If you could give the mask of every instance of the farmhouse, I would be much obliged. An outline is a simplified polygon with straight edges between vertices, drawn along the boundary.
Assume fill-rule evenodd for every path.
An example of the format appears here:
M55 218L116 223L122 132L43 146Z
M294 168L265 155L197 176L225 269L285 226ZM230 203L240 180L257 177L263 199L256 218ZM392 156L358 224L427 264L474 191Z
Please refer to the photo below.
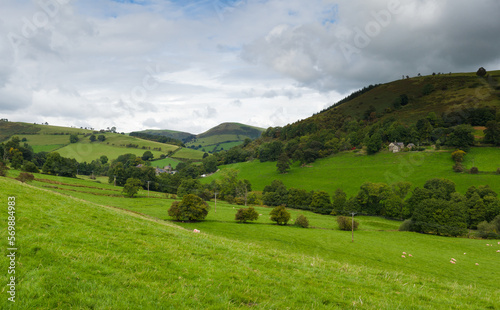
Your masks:
M402 151L404 148L404 143L402 142L396 142L389 144L389 151L395 153Z

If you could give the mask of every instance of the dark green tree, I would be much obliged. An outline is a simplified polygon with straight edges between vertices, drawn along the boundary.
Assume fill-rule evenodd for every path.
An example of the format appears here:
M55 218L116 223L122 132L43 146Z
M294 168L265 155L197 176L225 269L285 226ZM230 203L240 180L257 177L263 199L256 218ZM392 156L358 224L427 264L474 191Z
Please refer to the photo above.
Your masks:
M332 210L331 214L334 215L339 215L344 213L347 199L347 195L346 194L341 188L337 189L333 195L332 200Z
M71 136L70 134L70 143L77 143L79 140L78 136L76 134L72 134Z
M484 131L485 136L484 138L484 142L487 143L493 144L497 146L500 146L500 126L498 122L494 121L490 121L486 123L486 128Z
M290 166L291 162L289 157L283 152L278 158L276 166L277 166L277 169L280 174L284 174L287 173L290 168Z
M97 139L99 140L97 141L104 142L106 139L107 138L103 135L98 135Z
M330 214L332 211L332 205L330 200L330 196L327 192L323 191L318 191L314 193L312 197L312 201L310 207L314 212L322 214Z
M150 151L145 151L142 156L141 159L144 161L149 161L153 159L154 157L153 153Z
M89 138L89 139L91 142L95 142L97 139L95 135L93 133Z
M382 145L382 139L380 134L379 133L375 133L369 138L366 148L367 146L367 154L372 155L376 153L381 149Z

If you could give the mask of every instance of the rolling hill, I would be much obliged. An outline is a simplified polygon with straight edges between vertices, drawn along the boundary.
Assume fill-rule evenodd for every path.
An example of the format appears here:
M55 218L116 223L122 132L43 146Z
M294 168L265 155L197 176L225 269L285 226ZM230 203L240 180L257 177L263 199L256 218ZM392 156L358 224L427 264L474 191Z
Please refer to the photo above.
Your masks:
M177 139L183 141L189 148L211 153L229 149L235 146L243 144L246 139L254 140L260 137L264 129L239 123L224 123L212 128L203 133L196 135L183 132L168 130L145 130L140 132L151 134L160 135Z
M141 157L146 150L150 150L153 154L155 159L159 159L161 155L171 155L176 158L182 160L201 160L203 152L190 149L182 148L178 146L146 140L122 134L106 131L96 131L84 129L24 123L20 122L6 122L4 121L0 123L0 142L5 142L13 136L17 136L21 139L23 143L27 143L32 147L34 152L51 152L56 151L64 157L73 158L80 162L90 162L105 154L111 160L116 158L120 155L131 153ZM106 140L90 142L89 137L93 134L96 136L103 135ZM70 135L76 135L80 139L75 143L70 143Z

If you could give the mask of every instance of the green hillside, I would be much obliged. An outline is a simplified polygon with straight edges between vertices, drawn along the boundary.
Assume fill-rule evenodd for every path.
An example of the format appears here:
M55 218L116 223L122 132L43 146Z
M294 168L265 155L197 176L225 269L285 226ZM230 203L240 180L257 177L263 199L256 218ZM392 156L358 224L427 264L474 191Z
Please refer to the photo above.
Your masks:
M325 114L337 113L359 119L363 119L365 113L372 105L378 117L385 118L392 116L401 122L414 123L420 118L426 117L430 111L438 115L449 112L464 110L470 107L485 107L492 106L497 108L500 104L500 71L490 71L488 79L477 77L475 73L463 73L445 74L417 77L385 83L345 103L333 107ZM394 103L403 93L409 97L409 103L399 109L394 109ZM325 116L312 116L312 120Z
M12 122L0 122L0 137L4 137L0 142L5 142L13 136L17 136L32 147L34 152L48 152L57 151L64 157L73 158L80 162L90 162L105 154L111 160L123 154L131 153L141 157L146 150L151 151L156 159L159 159L162 154L166 155L181 150L175 154L177 159L186 160L200 160L204 153L200 151L192 150L182 150L178 146L146 140L117 133L87 130L83 129L63 127ZM105 141L98 141L92 142L88 139L90 134L95 134L95 136L104 135ZM78 136L79 140L77 143L70 143L69 139L72 134Z
M296 162L287 174L281 174L277 171L276 162L266 162L262 163L257 160L247 162L221 166L221 172L225 169L235 169L239 171L239 177L250 181L254 190L261 191L275 179L281 180L287 187L291 187L317 191L322 190L332 194L337 188L341 188L349 195L354 195L358 192L361 185L366 182L380 182L389 184L401 181L411 182L415 186L422 186L428 180L432 178L448 178L456 183L457 191L464 193L469 186L489 184L496 192L500 192L500 175L494 173L500 166L500 148L473 148L465 158L464 164L467 168L471 168L473 162L480 172L477 176L466 173L457 173L452 170L453 162L451 158L451 151L404 152L394 154L387 151L370 156L354 152L344 152L322 159L317 160L313 163L303 166ZM201 180L207 184L220 176L220 172Z
M262 215L256 224L237 224L234 220L235 209L231 205L218 203L216 213L211 210L206 221L199 223L183 223L184 229L167 221L166 210L173 201L155 195L148 199L145 192L140 192L140 198L130 199L118 197L119 189L110 185L74 179L37 175L40 179L31 186L10 179L0 178L3 202L10 196L16 196L16 233L21 237L16 240L16 309L126 309L130 307L148 309L239 309L243 308L268 309L391 309L404 308L427 309L494 309L500 297L496 282L500 274L496 266L498 246L488 247L485 241L460 238L448 238L394 231L397 222L373 218L359 218L362 229L355 233L356 242L350 243L351 233L337 230L333 217L304 212L318 229L303 229L291 226L270 225L268 218L270 208L256 207ZM5 286L0 303L2 309L12 308ZM0 268L8 271L9 260L1 259ZM0 238L7 239L7 229L1 229ZM401 258L403 251L413 254L411 258ZM199 228L202 233L194 234L192 228ZM2 252L4 259L9 252L5 247ZM456 258L457 264L449 264L452 257ZM5 216L1 225L6 228L7 220Z

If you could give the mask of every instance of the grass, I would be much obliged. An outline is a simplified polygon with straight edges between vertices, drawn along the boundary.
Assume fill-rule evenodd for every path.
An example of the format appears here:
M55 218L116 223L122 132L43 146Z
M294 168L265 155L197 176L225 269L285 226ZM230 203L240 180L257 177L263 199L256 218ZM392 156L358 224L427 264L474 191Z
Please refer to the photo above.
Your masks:
M429 179L438 177L450 179L455 182L457 191L464 193L471 185L490 185L496 192L500 194L500 176L486 173L475 175L463 173L456 173L452 171L453 162L449 151L442 151L438 152L421 152L393 153L383 152L370 156L351 152L338 154L327 158L321 159L309 165L302 167L295 163L287 174L278 174L275 162L267 162L261 163L257 160L250 162L222 166L221 170L232 168L238 170L240 178L247 179L251 182L253 190L260 191L274 179L282 180L287 187L302 188L308 190L323 190L332 194L337 188L341 188L349 195L355 195L364 182L381 182L390 184L399 181L409 181L415 186L422 186ZM496 171L495 167L500 166L500 148L473 148L470 154L466 156L466 164L473 157L480 171ZM220 176L220 172L201 180L205 184Z
M64 195L22 184L13 180L0 178L3 202L10 195L16 196L17 234L17 297L15 309L126 309L130 307L148 309L238 309L242 308L269 309L352 309L356 308L377 309L411 308L416 309L495 309L500 295L497 284L500 273L497 267L498 255L495 251L500 246L486 247L485 241L431 236L393 231L398 223L378 218L360 218L360 231L355 232L355 243L350 243L350 232L337 231L333 217L303 212L318 229L303 229L291 226L281 227L270 223L268 216L270 208L256 207L262 215L255 224L239 224L233 221L237 207L222 203L217 203L217 214L212 208L206 221L198 223L180 223L186 230L165 220L166 210L173 200L146 198L133 199L110 197L72 191L62 191ZM49 180L107 189L113 186L82 180L44 176ZM0 309L11 307L5 296L0 301ZM151 215L146 216L110 207L116 206ZM412 253L412 258L401 259L402 250ZM1 259L0 268L7 271L8 260ZM0 238L6 238L7 229L1 229ZM451 256L457 259L456 266L449 263ZM200 229L203 233L193 234L192 228ZM0 220L3 226L7 224L5 217ZM2 251L4 259L7 253L5 247Z
M181 148L181 149L175 152L171 157L178 159L187 159L196 161L200 161L203 158L204 152L195 150L188 148Z
M151 164L153 167L157 167L162 168L169 165L170 164L174 169L180 161L172 158L166 158L164 159L156 160L151 162Z

